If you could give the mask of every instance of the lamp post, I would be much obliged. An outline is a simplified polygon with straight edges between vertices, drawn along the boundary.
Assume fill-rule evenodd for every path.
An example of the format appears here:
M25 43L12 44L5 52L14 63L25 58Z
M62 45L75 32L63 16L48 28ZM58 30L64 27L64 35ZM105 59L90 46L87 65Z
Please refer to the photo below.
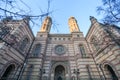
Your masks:
M42 80L42 74L45 74L46 73L45 69L41 69L40 67L40 80Z
M79 69L74 69L73 73L76 74L77 80L79 80L78 74L79 75L80 74Z

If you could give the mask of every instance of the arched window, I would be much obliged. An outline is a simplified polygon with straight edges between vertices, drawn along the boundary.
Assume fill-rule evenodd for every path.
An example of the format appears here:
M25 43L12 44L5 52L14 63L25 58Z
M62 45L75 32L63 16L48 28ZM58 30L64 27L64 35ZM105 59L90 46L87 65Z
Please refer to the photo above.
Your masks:
M13 75L15 74L13 73L15 69L15 65L11 64L13 65L8 66L6 70L1 78L1 80L8 80L12 79Z
M86 55L84 47L81 43L79 46L80 52L82 56L82 57L86 57Z
M75 76L72 76L72 80L75 80Z
M96 50L99 50L100 46L96 37L95 35L91 40L91 42L93 46Z
M56 65L55 72L54 80L65 80L65 70L64 66L60 65L58 65L57 67Z
M91 70L89 65L86 65L86 67L88 74L90 80L92 80Z
M29 41L28 38L27 38L23 39L23 40L20 45L20 49L21 51L25 50L26 47Z
M116 74L110 65L107 64L106 66L105 64L105 68L106 78L110 80L118 80L118 78Z
M27 72L27 75L26 80L32 80L31 77L33 70L34 66L33 65L29 65Z
M36 44L34 49L33 50L33 57L37 57L39 54L41 50L41 45L40 44Z

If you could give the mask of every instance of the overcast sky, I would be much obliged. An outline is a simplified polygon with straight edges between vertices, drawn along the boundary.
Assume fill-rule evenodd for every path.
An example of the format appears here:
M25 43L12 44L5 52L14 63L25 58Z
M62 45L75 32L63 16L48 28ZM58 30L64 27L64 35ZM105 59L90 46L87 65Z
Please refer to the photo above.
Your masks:
M90 23L89 16L93 16L98 19L99 22L101 18L102 20L102 17L97 14L96 9L97 6L101 5L101 0L51 0L50 8L49 11L53 11L53 13L48 16L51 16L53 21L53 24L57 25L56 26L52 26L51 31L51 33L70 33L69 31L68 20L70 16L74 16L76 19L78 23L80 29L84 34L85 36L86 34L87 33L90 26ZM23 1L28 4L31 9L31 14L41 14L41 12L43 13L47 11L47 0L25 0ZM33 26L32 28L33 30L35 35L40 29L41 26L41 21L38 21L38 23L40 26Z

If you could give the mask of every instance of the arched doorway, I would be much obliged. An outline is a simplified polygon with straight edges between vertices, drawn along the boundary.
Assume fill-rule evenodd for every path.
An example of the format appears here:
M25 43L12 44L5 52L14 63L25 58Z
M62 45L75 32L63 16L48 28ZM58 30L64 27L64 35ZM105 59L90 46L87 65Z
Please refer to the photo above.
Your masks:
M10 80L13 75L14 69L15 71L15 67L12 63L12 65L9 65L5 71L2 77L0 78L3 80Z
M65 80L65 69L62 65L58 65L57 67L56 65L55 71L54 80Z
M106 73L106 78L110 78L110 80L118 80L118 78L114 71L110 65L105 65Z

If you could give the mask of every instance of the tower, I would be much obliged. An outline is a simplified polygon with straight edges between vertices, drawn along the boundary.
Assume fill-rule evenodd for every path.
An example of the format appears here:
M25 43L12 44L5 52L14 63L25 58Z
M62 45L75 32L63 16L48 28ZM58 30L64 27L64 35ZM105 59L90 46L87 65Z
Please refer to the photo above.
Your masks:
M52 21L51 17L47 16L44 21L43 20L42 26L40 30L40 32L50 32L51 27L52 23Z
M79 27L77 23L77 21L74 17L70 17L68 21L68 23L70 30L71 34L73 32L80 32Z

